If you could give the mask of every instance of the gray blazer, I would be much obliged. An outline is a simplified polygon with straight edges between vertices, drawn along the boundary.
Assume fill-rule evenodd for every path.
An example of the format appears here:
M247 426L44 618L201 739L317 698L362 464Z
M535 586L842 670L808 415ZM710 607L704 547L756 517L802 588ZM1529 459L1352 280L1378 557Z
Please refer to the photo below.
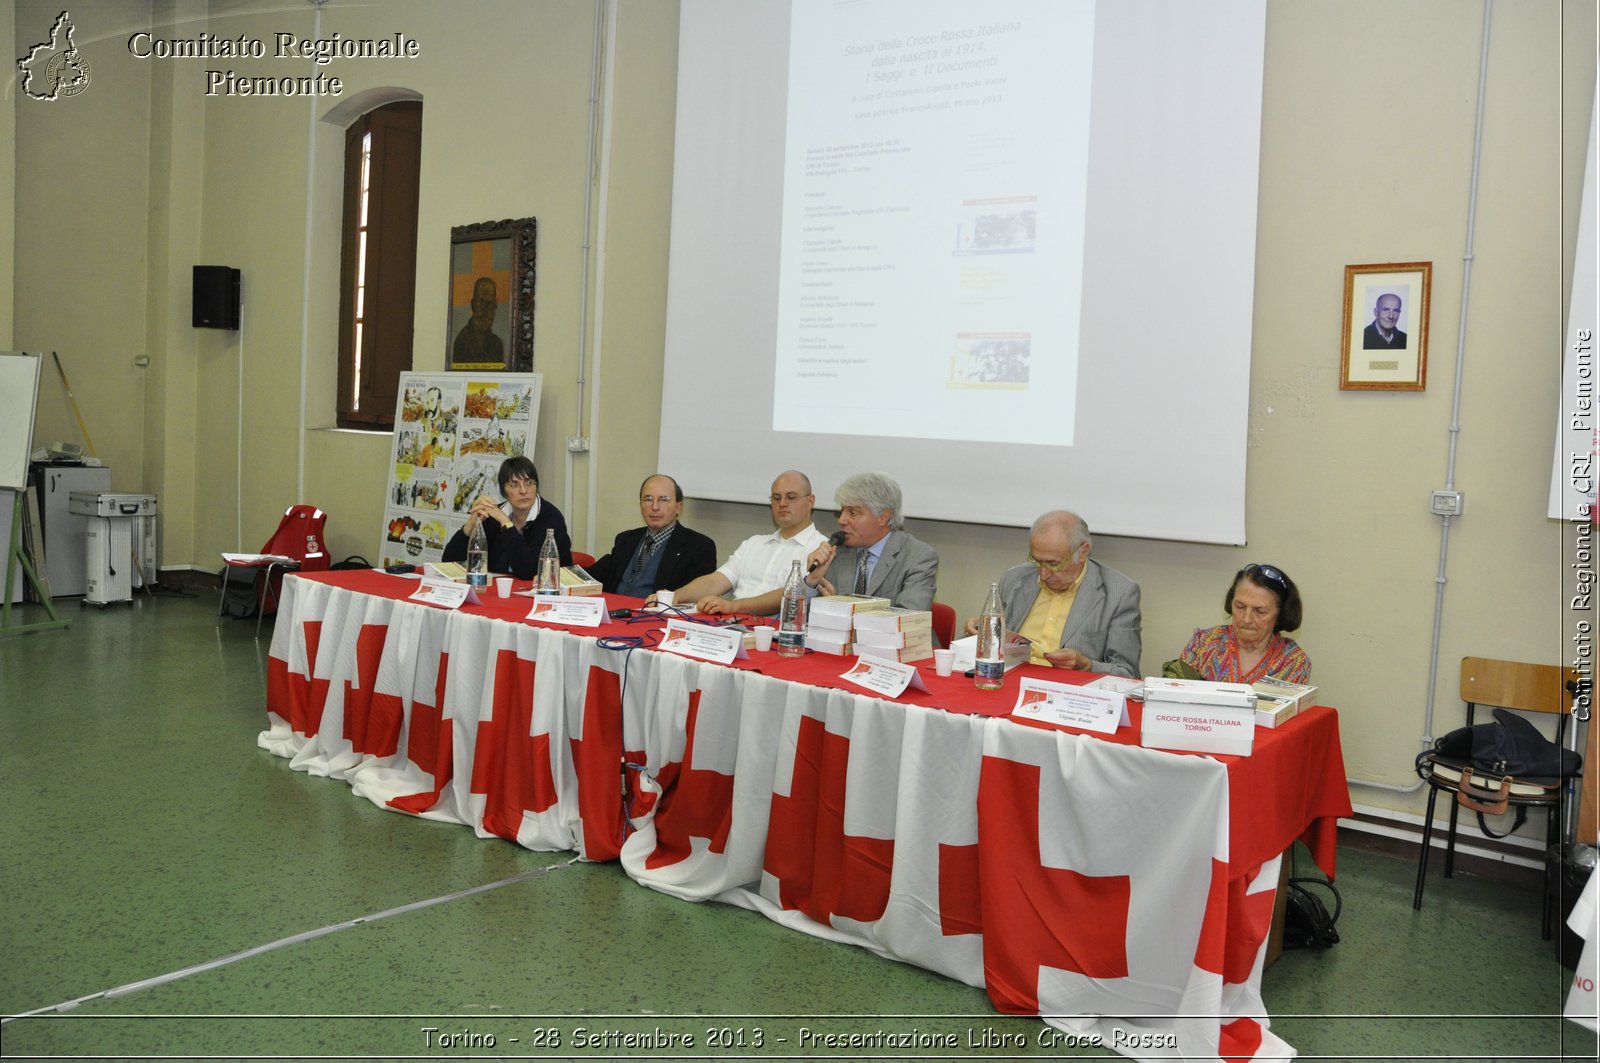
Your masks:
M1111 673L1140 678L1141 633L1140 588L1131 579L1091 558L1063 629L1060 647L1076 649L1091 658L1093 672ZM1029 563L1008 568L998 583L1008 630L1015 631L1027 617L1039 594L1038 569Z
M932 547L901 529L890 533L876 565L870 574L866 594L889 598L896 606L913 610L930 610L935 596L938 555ZM849 594L853 589L859 548L841 546L828 567L827 578L839 594Z

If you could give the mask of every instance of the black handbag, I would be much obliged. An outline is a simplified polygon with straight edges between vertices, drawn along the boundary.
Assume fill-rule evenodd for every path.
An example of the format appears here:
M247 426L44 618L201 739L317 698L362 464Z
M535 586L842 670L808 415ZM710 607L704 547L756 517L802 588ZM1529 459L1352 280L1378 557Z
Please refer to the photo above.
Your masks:
M1460 727L1435 740L1434 749L1418 754L1415 764L1417 772L1424 779L1455 790L1458 803L1477 812L1481 829L1492 838L1506 836L1489 831L1482 817L1486 816L1505 813L1513 802L1517 803L1516 821L1506 834L1516 831L1526 819L1525 804L1556 801L1567 779L1582 772L1582 756L1545 737L1531 722L1504 708L1493 708L1494 722Z

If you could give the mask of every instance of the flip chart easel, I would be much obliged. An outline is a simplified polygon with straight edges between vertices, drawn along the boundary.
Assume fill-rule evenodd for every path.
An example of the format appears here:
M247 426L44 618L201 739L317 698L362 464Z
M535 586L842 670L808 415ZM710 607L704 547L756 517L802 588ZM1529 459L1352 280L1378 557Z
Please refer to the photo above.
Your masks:
M43 585L31 560L22 548L22 521L27 499L29 458L41 362L39 357L30 354L0 352L0 490L13 494L12 517L3 573L4 588L0 606L0 636L67 627L71 622L56 615L50 594ZM19 565L50 619L16 626L11 623L13 565Z

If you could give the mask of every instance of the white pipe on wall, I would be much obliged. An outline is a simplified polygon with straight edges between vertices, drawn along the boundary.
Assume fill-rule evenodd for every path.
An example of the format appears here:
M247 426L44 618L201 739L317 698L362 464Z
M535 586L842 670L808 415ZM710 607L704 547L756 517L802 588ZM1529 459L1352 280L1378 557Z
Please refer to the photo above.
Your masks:
M1493 0L1484 0L1474 137L1471 156L1468 213L1465 235L1451 419L1447 434L1448 438L1445 490L1455 490L1457 449L1461 429L1460 417L1476 221L1476 208L1481 167L1483 127L1493 5ZM1452 517L1441 514L1438 564L1435 579L1436 588L1425 700L1425 716L1419 751L1431 748L1441 645L1450 533ZM1425 785L1420 778L1413 784L1401 785L1351 778L1349 784L1403 792L1413 792Z
M587 139L584 170L583 236L580 249L580 278L574 437L585 437L585 405L590 280L589 271L592 249L591 235L594 227L592 212L596 169L596 127L605 12L603 0L595 0L592 36L591 72L588 102ZM572 446L565 447L564 512L573 513L575 460ZM585 546L591 551L595 545L592 488L589 506L591 517L584 523ZM591 484L593 479L593 456L589 460Z
M598 442L601 420L601 376L606 262L605 253L609 197L610 149L615 93L615 61L606 64L602 98L599 155L596 179L599 189L599 204L596 222L596 234L594 326L590 360L591 379L589 428L590 436L590 459L588 463L588 501L586 521L592 552L599 541L595 534L598 518L598 463L595 452ZM617 37L617 5L614 0L596 0L607 8L607 38L614 50Z
M298 410L296 445L296 490L294 503L305 503L306 419L309 366L309 321L311 300L316 152L318 117L317 113L318 99L313 95L308 98L308 131L303 248ZM314 8L313 39L321 40L321 6L327 0L309 0Z

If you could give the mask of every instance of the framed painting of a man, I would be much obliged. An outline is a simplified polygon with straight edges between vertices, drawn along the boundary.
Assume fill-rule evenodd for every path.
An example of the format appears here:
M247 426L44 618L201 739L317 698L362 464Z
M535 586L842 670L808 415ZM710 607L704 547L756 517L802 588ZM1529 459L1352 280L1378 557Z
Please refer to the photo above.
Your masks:
M485 372L528 372L533 366L537 220L528 218L452 227L446 369Z
M1344 314L1340 390L1423 391L1426 383L1426 359L1432 262L1400 263L1351 265L1345 267Z

